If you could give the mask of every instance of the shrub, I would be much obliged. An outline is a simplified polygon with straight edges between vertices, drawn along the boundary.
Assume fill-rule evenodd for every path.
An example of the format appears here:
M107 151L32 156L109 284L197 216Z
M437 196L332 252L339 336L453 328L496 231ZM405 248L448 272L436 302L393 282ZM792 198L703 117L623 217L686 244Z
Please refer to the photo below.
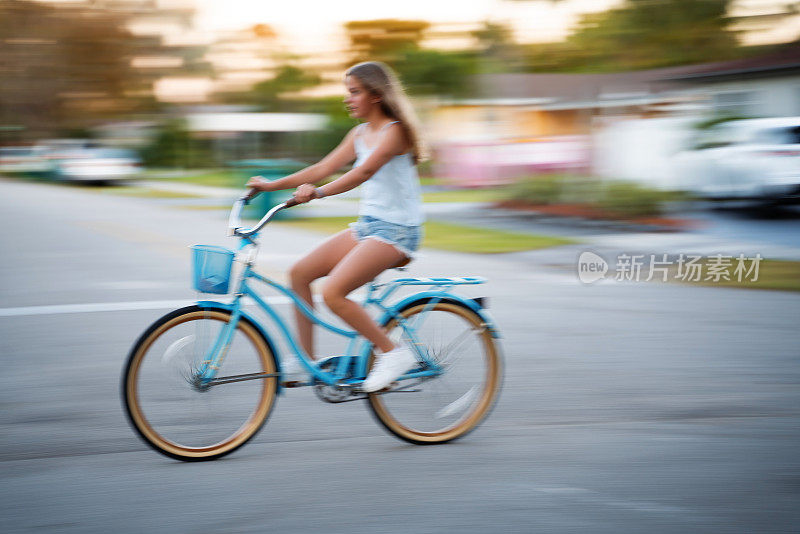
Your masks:
M562 177L563 184L562 189L561 201L568 204L593 204L598 201L602 193L602 183L598 178L586 176L572 175L567 175Z
M601 195L597 203L600 208L614 215L626 218L656 216L662 214L662 204L666 197L664 193L658 190L644 187L634 183L626 182L609 182L603 186Z
M560 202L563 191L563 177L559 175L541 175L523 178L509 188L508 200L517 200L532 204L551 204Z
M213 152L208 146L208 141L193 138L187 128L184 120L169 120L159 126L149 144L142 152L142 157L146 166L151 167L193 168L206 167L212 167L216 164L212 156Z
M595 177L555 174L525 177L508 189L507 199L534 205L544 205L561 203L582 205L597 208L611 217L629 218L655 216L661 215L664 202L681 197L677 193L662 191L630 182L620 181L604 181Z

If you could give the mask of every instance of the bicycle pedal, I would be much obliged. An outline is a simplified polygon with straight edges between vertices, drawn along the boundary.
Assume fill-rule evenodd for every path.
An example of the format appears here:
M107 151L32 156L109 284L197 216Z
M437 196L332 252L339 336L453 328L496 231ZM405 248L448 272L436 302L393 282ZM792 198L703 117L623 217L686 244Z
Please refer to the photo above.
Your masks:
M396 381L391 383L382 389L374 392L373 393L379 394L391 392L391 391L396 388L401 384ZM364 394L368 394L361 389L361 383L352 385L354 392Z
M295 380L291 380L293 381L286 381L281 383L282 387L287 388L297 388L302 387L306 385L306 382Z
M394 381L381 390L379 390L379 393L383 393L390 392L400 386L400 382L396 381Z

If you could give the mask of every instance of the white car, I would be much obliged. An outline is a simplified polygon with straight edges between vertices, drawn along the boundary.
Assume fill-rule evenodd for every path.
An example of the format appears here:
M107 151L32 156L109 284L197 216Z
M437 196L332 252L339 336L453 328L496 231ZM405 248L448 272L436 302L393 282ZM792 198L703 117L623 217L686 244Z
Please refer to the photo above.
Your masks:
M50 164L46 158L46 151L43 147L33 146L19 146L17 147L0 147L0 172L13 173L47 173L50 169Z
M774 202L800 202L800 117L749 119L723 122L699 134L693 150L683 152L677 155L676 168L686 189L701 197L711 199L743 199Z
M104 182L134 178L141 170L141 163L136 153L130 150L114 148L102 148L96 147L60 152L53 162L53 169L56 178L65 181Z

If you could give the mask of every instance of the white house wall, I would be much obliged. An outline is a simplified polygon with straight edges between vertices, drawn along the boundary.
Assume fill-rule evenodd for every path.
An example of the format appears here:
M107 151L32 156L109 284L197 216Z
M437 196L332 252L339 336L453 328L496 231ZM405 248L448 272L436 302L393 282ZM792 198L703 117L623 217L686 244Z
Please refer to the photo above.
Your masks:
M697 122L697 118L682 117L623 120L609 124L593 135L593 173L606 179L633 181L647 186L666 190L680 189L682 185L673 164L675 155L688 148L694 135L693 124Z
M737 93L744 94L750 93L750 97L741 110L744 115L755 117L775 117L800 115L800 75L771 79L760 79L720 82L706 85L702 91L708 95L708 99L718 111L723 112L725 107L720 101L725 99L725 94L735 99ZM734 109L729 110L735 113Z

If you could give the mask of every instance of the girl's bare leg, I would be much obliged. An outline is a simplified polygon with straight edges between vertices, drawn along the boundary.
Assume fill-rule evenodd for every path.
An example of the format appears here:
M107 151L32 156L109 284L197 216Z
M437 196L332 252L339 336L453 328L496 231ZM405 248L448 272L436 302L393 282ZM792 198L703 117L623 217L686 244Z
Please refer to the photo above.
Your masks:
M379 240L368 238L358 243L332 270L323 288L323 296L326 304L330 309L382 351L387 352L393 349L394 345L379 326L371 318L360 305L346 298L349 293L369 282L386 269L394 267L406 256L393 246Z
M350 229L346 229L329 238L292 266L289 272L290 284L293 290L313 309L314 305L310 286L313 281L329 274L334 267L358 244ZM295 307L295 313L298 337L301 345L310 358L314 358L314 347L313 324L299 309Z

